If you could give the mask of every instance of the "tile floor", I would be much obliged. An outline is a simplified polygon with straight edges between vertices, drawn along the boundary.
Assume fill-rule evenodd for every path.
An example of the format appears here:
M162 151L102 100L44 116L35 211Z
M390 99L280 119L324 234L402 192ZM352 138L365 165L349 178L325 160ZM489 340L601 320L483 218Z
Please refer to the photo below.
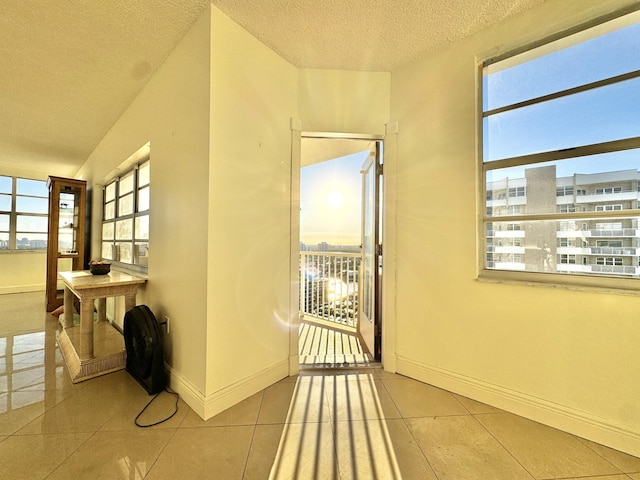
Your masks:
M178 413L167 422L151 428L136 428L134 419L151 398L124 370L74 385L69 380L55 342L56 320L41 313L44 293L0 296L0 479L14 479L323 479L492 480L543 479L640 480L640 459L610 449L431 386L377 369L354 370L316 370L286 379L262 391L208 421L201 420L185 403L178 401ZM151 423L171 413L176 400L163 392L139 421Z

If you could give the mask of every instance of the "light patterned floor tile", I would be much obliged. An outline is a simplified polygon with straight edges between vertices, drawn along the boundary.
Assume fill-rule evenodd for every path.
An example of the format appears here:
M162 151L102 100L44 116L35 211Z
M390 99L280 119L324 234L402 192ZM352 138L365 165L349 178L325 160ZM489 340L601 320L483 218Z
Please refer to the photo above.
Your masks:
M623 472L632 473L640 472L640 458L618 451L596 443L583 439L578 439L592 450L607 460Z
M574 436L569 434L523 418L507 413L478 415L477 418L498 440L503 445L537 478L558 478L617 474L622 473L619 469L588 448Z
M532 480L532 476L472 417L467 415L430 418L414 418L406 420L408 427L431 465L439 480Z
M341 480L353 480L373 478L394 480L406 479L437 480L435 475L422 452L418 447L403 420L394 419L390 420L371 420L340 422L334 425L336 432L336 447Z
M326 387L326 393L333 422L339 422L368 419L401 418L400 413L395 405L381 380L376 379L373 375L364 373L348 374L327 376Z
M75 452L60 465L46 480L86 479L97 480L110 480L118 478L127 479L143 479L171 438L175 430L137 430L135 431L109 432L98 432L94 434Z
M494 407L474 400L460 395L453 394L456 399L472 414L493 413L499 413L503 411Z
M299 376L297 383L280 382L265 389L258 419L258 424L314 422L330 422L330 412L326 397L327 379L323 376Z
M154 465L146 478L150 480L199 479L211 478L230 479L241 479L245 468L254 429L253 425L226 427L182 428L177 430Z
M0 443L0 478L10 480L34 480L48 478L49 474L63 462L90 437L91 433L76 433L72 434L30 435L23 436L19 435L11 436Z
M338 466L335 454L336 450L332 428L330 423L323 422L321 423L290 423L285 425L279 439L274 439L278 445L276 456L271 469L270 480L298 479L333 480L338 478Z
M383 379L383 383L402 416L406 418L451 415L467 415L470 413L455 398L452 393L408 378L399 378L397 379Z

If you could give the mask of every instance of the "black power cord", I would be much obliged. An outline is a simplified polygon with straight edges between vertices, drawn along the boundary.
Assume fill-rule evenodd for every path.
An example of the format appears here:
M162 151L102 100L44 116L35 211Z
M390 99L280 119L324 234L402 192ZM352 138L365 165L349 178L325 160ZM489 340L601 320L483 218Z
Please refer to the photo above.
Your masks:
M179 394L170 390L166 388L164 390L156 394L139 413L135 419L135 425L141 428L146 428L154 426L160 424L169 420L176 414L178 410L178 406ZM161 420L151 424L141 424L137 422L139 418L146 410L157 397L164 392L166 392L176 397L175 406L173 413L169 416Z

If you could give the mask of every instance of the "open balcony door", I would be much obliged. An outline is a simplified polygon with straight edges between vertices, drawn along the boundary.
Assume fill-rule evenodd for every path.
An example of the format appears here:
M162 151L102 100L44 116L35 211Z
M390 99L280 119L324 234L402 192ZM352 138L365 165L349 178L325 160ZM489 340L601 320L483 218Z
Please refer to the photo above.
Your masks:
M377 361L381 361L381 317L380 298L382 274L382 249L380 241L381 222L380 205L382 166L380 160L380 143L376 142L370 154L361 169L362 179L362 258L359 288L359 313L358 326L361 339L372 357Z

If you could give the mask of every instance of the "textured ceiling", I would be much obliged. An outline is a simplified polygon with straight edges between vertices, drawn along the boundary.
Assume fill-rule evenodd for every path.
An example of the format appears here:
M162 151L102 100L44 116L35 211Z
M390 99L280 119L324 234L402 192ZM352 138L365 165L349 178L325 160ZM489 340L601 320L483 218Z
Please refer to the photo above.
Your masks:
M511 16L541 3L545 0L212 0L213 4L291 63L299 67L347 70L380 71L392 71L432 50L480 31Z
M0 0L0 136L1 162L15 152L15 158L26 151L28 156L21 161L20 168L72 176L210 2L205 0Z
M210 2L208 0L0 0L0 169L15 168L10 159L20 158L19 169L72 176ZM458 40L505 18L542 2L537 0L212 0L213 4L291 63L299 67L352 70L391 71L444 44Z

